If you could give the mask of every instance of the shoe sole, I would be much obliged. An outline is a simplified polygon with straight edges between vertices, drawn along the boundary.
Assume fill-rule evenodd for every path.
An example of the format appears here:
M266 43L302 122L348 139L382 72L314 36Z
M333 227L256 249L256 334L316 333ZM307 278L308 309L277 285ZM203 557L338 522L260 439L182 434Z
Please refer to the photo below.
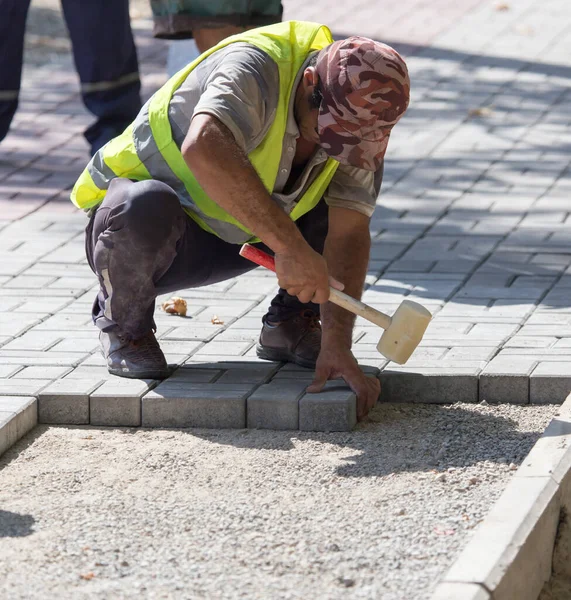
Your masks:
M293 353L283 349L270 348L259 345L256 346L256 353L258 358L265 360L276 362L290 362L302 367L313 370L315 369L315 362L297 356Z
M166 371L146 371L136 372L119 369L108 368L108 372L113 375L120 377L132 379L166 379L172 374L173 370L169 369Z

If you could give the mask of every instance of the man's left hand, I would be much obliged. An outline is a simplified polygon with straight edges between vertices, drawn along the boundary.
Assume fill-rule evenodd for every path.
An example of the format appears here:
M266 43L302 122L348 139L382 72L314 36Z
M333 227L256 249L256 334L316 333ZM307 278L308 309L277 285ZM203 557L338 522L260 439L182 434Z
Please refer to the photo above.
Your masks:
M311 393L316 393L322 390L327 380L341 378L350 386L357 396L357 417L359 421L365 418L370 410L375 406L380 394L380 383L378 379L366 376L361 370L351 351L347 349L334 346L323 346L317 361L315 375L313 382L306 390Z

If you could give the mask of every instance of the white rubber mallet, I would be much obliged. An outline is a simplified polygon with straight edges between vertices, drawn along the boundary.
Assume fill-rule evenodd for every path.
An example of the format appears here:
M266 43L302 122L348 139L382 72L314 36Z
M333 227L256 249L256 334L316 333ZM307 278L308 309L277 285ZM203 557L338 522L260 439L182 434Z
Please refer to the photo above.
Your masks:
M346 294L330 287L330 296L329 301L379 326L385 330L377 346L377 350L388 359L398 364L405 364L420 342L432 317L431 313L421 304L408 300L404 300L391 317ZM275 272L274 258L261 250L245 243L240 250L240 255L257 264Z

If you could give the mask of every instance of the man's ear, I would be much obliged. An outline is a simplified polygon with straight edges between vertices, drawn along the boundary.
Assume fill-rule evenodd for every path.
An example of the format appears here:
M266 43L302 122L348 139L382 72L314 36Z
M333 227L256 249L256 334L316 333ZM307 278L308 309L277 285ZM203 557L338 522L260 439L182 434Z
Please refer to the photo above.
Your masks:
M317 84L318 80L318 75L314 66L308 66L304 71L303 77L305 86L307 88L313 88Z

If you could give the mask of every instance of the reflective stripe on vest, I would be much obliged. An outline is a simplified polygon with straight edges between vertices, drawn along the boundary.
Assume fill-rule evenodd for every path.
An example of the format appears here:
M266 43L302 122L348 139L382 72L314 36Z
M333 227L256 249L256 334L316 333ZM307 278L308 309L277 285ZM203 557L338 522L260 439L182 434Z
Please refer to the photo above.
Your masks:
M90 163L76 184L72 193L72 201L80 208L88 209L101 202L113 177L126 177L136 180L152 178L165 182L176 192L185 211L204 229L231 243L241 243L255 240L245 226L240 223L208 197L188 167L173 138L168 115L170 102L174 94L197 65L213 52L232 43L240 42L252 44L266 53L278 65L280 86L278 104L274 119L261 143L247 156L269 193L273 191L281 158L283 139L286 129L289 104L296 76L310 52L321 49L333 42L329 28L318 24L291 21L249 31L225 39L178 73L153 95L132 125L122 135L108 143ZM320 173L291 211L290 216L295 221L313 208L322 197L338 166L338 162L328 158Z

